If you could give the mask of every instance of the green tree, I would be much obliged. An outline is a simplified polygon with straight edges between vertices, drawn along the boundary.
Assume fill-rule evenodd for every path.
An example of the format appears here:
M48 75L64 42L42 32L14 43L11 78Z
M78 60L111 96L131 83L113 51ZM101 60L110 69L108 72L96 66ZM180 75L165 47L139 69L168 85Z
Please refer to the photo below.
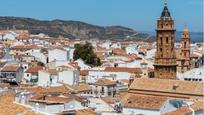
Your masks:
M93 50L93 46L89 43L87 42L84 44L75 44L74 48L75 46L74 57L73 56L74 60L80 59L81 58L84 62L90 66L100 66L101 64L100 60L96 55Z

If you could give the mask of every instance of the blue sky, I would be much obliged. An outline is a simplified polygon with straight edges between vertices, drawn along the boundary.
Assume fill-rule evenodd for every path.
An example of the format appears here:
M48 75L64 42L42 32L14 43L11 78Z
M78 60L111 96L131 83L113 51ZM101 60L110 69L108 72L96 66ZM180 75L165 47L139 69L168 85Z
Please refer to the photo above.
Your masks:
M86 22L92 24L104 26L120 25L132 28L138 31L154 31L156 24L156 20L160 15L163 8L163 4L164 4L163 0L1 0L0 12L0 16L10 16L27 17L39 19L44 20L61 19L66 20L74 20ZM181 30L187 25L191 31L202 31L202 21L203 7L202 0L168 0L168 6L172 16L175 20L176 28L177 30Z

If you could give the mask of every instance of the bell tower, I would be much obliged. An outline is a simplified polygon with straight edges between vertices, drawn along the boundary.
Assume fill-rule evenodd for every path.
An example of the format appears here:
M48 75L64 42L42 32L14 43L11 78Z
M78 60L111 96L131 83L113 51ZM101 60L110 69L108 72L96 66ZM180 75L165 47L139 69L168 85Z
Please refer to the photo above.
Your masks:
M154 64L155 70L155 78L166 79L176 79L176 68L177 64L176 61L176 57L174 49L174 34L176 30L174 28L174 21L171 17L170 13L167 6L167 2L165 2L163 10L160 17L159 17L157 21L156 38L156 46L157 46L155 58Z
M181 72L182 73L187 71L190 70L190 33L187 27L185 28L184 28L182 33L181 40L181 54L180 58L181 56L180 62L178 68L178 72Z

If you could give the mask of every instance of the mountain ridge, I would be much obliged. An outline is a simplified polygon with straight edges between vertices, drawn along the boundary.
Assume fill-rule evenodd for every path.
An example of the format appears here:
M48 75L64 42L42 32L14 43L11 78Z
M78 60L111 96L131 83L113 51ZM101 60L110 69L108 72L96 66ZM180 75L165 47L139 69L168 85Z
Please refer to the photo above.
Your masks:
M135 31L136 30L126 27L117 25L104 27L102 26L95 25L86 23L81 21L65 20L58 19L50 20L41 20L30 18L23 17L5 16L0 16L0 30L13 29L13 28L17 29L28 30L31 34L35 34L42 33L47 34L52 37L56 37L61 36L68 38L75 39L73 38L88 39L94 38L99 39L106 39L123 40L127 40L127 36L131 36L139 33ZM134 40L138 40L147 39L142 37L144 36L138 36L133 38ZM149 40L152 41L153 39Z

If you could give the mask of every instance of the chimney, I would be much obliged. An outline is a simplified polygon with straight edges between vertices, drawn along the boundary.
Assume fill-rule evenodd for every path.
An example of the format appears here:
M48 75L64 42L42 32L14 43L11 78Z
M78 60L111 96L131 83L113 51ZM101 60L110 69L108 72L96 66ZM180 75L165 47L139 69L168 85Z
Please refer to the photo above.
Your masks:
M174 84L172 87L173 90L175 90L179 87L178 84Z
M118 64L116 63L115 62L114 67L118 67Z
M132 75L129 79L128 87L130 87L130 86L134 80L134 77Z

